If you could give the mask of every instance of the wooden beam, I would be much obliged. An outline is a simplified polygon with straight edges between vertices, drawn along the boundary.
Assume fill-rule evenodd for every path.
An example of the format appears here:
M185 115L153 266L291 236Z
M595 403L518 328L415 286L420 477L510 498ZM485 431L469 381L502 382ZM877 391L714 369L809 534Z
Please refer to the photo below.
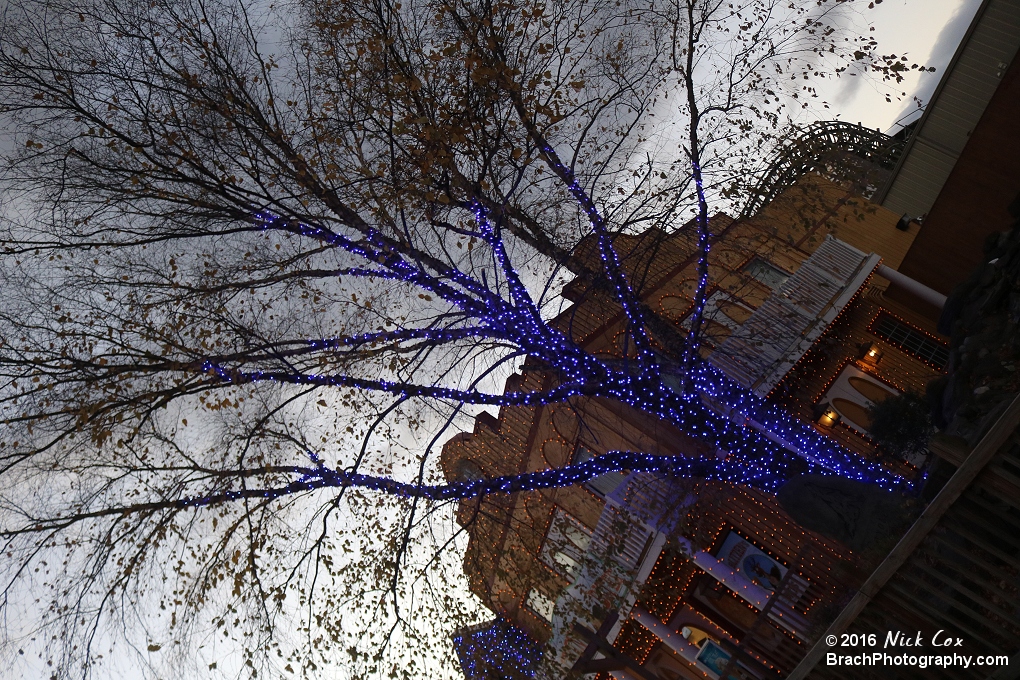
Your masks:
M931 437L929 444L929 449L937 456L945 460L958 468L966 459L969 447L964 439L960 437L946 435L938 433Z
M580 624L575 622L573 630L590 641L589 648L593 644L597 645L598 649L607 655L608 659L594 660L585 659L583 654L570 670L584 673L589 672L595 672L585 670L589 664L600 662L621 663L622 667L602 670L627 670L631 671L644 680L661 680L656 675L652 673L634 659L621 653L606 641L604 637ZM604 622L600 630L604 628L611 629L612 626L607 627Z
M593 635L589 629L575 622L573 630L588 639L589 643L582 654L574 665L571 670L581 670L579 665L591 660L602 644L604 644L615 652L615 649L610 646L606 640L609 633L619 618L619 612L613 611L608 615L599 628Z
M768 618L771 610L782 596L783 592L794 576L808 547L809 543L805 543L790 563L780 582L738 644L731 654L730 659L719 674L720 680L727 680L735 669L741 659L746 659L753 665L767 673L768 669L751 657L745 649L761 625L768 625ZM791 603L790 607L791 611L795 603Z
M804 680L829 648L825 643L826 637L843 633L866 606L920 545L944 514L964 491L977 477L1015 432L1020 421L1020 395L1019 394L989 429L947 483L862 586L858 592L809 651L807 655L789 675L787 680Z

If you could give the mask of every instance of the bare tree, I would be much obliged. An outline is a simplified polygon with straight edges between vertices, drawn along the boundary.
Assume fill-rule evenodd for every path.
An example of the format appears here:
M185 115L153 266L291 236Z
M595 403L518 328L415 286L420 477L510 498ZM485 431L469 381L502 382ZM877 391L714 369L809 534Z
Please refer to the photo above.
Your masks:
M0 109L15 141L7 162L0 326L0 392L5 432L0 444L5 628L4 651L15 657L26 647L61 674L88 674L113 645L132 645L142 666L215 658L215 651L191 653L223 635L240 642L245 655L225 667L228 674L292 671L310 675L342 654L357 677L391 665L410 678L426 672L416 661L379 653L396 636L421 641L405 604L430 592L433 613L455 608L454 595L424 577L449 557L442 549L458 539L451 529L424 563L409 547L427 539L450 500L576 483L611 470L640 469L775 488L797 471L826 469L896 486L898 479L862 462L742 390L700 360L698 352L710 239L709 204L739 191L742 157L767 146L794 96L788 85L809 72L873 60L873 42L843 42L823 4L790 9L778 2L411 2L301 0L276 8L237 0L14 0L5 6L0 41ZM471 408L569 401L582 395L613 399L660 417L732 454L724 460L614 452L582 464L510 477L436 484L432 450ZM685 227L703 267L689 336L654 314L641 299L642 268L654 259L657 237ZM557 318L559 286L575 274L588 281L588 295L625 314L633 355L618 361L593 356ZM549 386L499 392L499 383L527 357ZM653 234L625 253L614 245L621 234ZM797 438L806 459L774 444ZM759 424L758 430L734 423L730 408Z

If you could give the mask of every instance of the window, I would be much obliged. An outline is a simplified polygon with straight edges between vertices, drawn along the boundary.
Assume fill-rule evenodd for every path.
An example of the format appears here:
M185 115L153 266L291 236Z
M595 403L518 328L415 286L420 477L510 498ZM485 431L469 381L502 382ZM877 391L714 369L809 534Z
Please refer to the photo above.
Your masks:
M533 588L528 593L525 600L525 607L548 623L552 623L554 614L555 602L549 597L538 590Z
M882 312L876 318L869 329L872 333L902 350L941 370L945 368L949 358L948 348L942 343L921 331L897 319L888 313Z
M577 575L591 539L591 533L589 529L560 508L556 508L548 531L538 557L549 567L571 579Z
M841 398L836 398L831 401L833 407L853 429L863 432L869 432L872 426L871 416L868 411L868 407L853 400Z
M610 472L595 478L587 482L584 487L603 498L616 489L625 478L624 474L620 472ZM574 464L581 463L590 459L595 455L592 450L580 443L576 448L572 462Z
M715 291L706 298L705 306L703 312L703 317L706 321L713 322L732 331L738 330L743 322L755 311L725 291ZM694 316L689 313L681 323L682 328L689 330Z
M778 288L790 277L787 273L763 259L756 257L745 266L743 270L746 274L772 289Z
M861 434L865 434L871 429L871 419L868 413L869 407L885 399L897 396L899 392L883 384L853 364L847 364L832 382L829 388L820 398L820 405L828 404L841 418L842 424Z
M483 480L484 476L480 467L473 461L465 459L459 462L456 467L457 473L457 479L460 481L466 481L470 482Z
M724 562L739 574L765 590L774 592L786 574L787 568L736 532L731 530L718 551L717 558L720 562Z

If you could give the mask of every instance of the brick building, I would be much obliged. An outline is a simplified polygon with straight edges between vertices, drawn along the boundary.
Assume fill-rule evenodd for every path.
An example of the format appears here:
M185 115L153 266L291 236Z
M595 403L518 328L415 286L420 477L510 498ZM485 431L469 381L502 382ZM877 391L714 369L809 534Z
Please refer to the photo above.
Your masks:
M736 677L768 677L790 670L802 656L820 613L836 606L839 580L854 572L854 557L845 546L798 526L771 495L726 484L658 478L652 475L611 473L582 486L463 501L457 517L471 534L464 565L473 591L493 610L547 645L546 662L565 671L584 650L586 642L573 625L597 628L610 612L620 612L620 621L603 633L644 670L615 669L616 678L648 671L661 678L719 677L712 665ZM911 476L923 461L903 461L884 454L868 436L867 405L903 391L918 391L944 368L945 344L931 320L882 295L889 282L875 274L897 269L919 228L816 175L804 177L754 217L737 221L720 214L713 218L704 354L733 378L780 403L860 455ZM714 456L718 453L666 423L618 403L592 398L577 398L567 403L533 407L507 407L477 416L474 431L455 436L443 447L442 466L448 479L487 477L558 467L617 449L667 455ZM685 230L668 235L653 231L617 240L624 266L644 302L674 325L677 336L684 336L696 281L697 249ZM573 304L556 318L557 326L590 352L621 360L630 349L623 314L595 285L576 279L563 292ZM540 390L553 379L526 361L523 373L509 379L506 390ZM655 337L659 350L668 356L676 338ZM729 661L740 649L741 663Z

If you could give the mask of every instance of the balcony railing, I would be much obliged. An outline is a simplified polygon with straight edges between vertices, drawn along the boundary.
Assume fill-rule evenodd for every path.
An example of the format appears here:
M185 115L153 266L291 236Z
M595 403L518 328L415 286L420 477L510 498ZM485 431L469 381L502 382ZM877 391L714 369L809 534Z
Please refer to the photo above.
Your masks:
M620 612L620 620L605 638L611 644L632 610L667 540L675 540L684 545L695 565L757 609L765 611L766 628L775 629L774 638L806 640L809 627L800 602L812 585L796 573L790 573L777 592L771 592L749 580L725 562L704 551L696 551L677 530L678 523L696 499L688 490L684 481L643 473L631 473L617 488L606 496L606 503L574 581L556 601L553 618L553 632L539 678L560 676L583 654L588 641L575 630L577 624L591 630L597 629L608 612ZM795 571L800 562L796 560L789 566ZM799 659L789 659L791 667Z
M709 361L739 383L762 396L766 396L826 329L869 278L881 258L875 254L867 254L828 235L821 245L780 288L775 291L742 325L718 346Z
M553 635L547 650L547 663L552 662L562 668L569 668L584 651L587 642L573 631L574 623L596 629L608 611L630 612L666 541L672 518L683 511L694 500L682 494L678 497L677 481L645 473L631 473L615 490L606 495L606 505L594 531L576 580L557 600L554 614ZM618 624L607 637L611 642L619 631Z

